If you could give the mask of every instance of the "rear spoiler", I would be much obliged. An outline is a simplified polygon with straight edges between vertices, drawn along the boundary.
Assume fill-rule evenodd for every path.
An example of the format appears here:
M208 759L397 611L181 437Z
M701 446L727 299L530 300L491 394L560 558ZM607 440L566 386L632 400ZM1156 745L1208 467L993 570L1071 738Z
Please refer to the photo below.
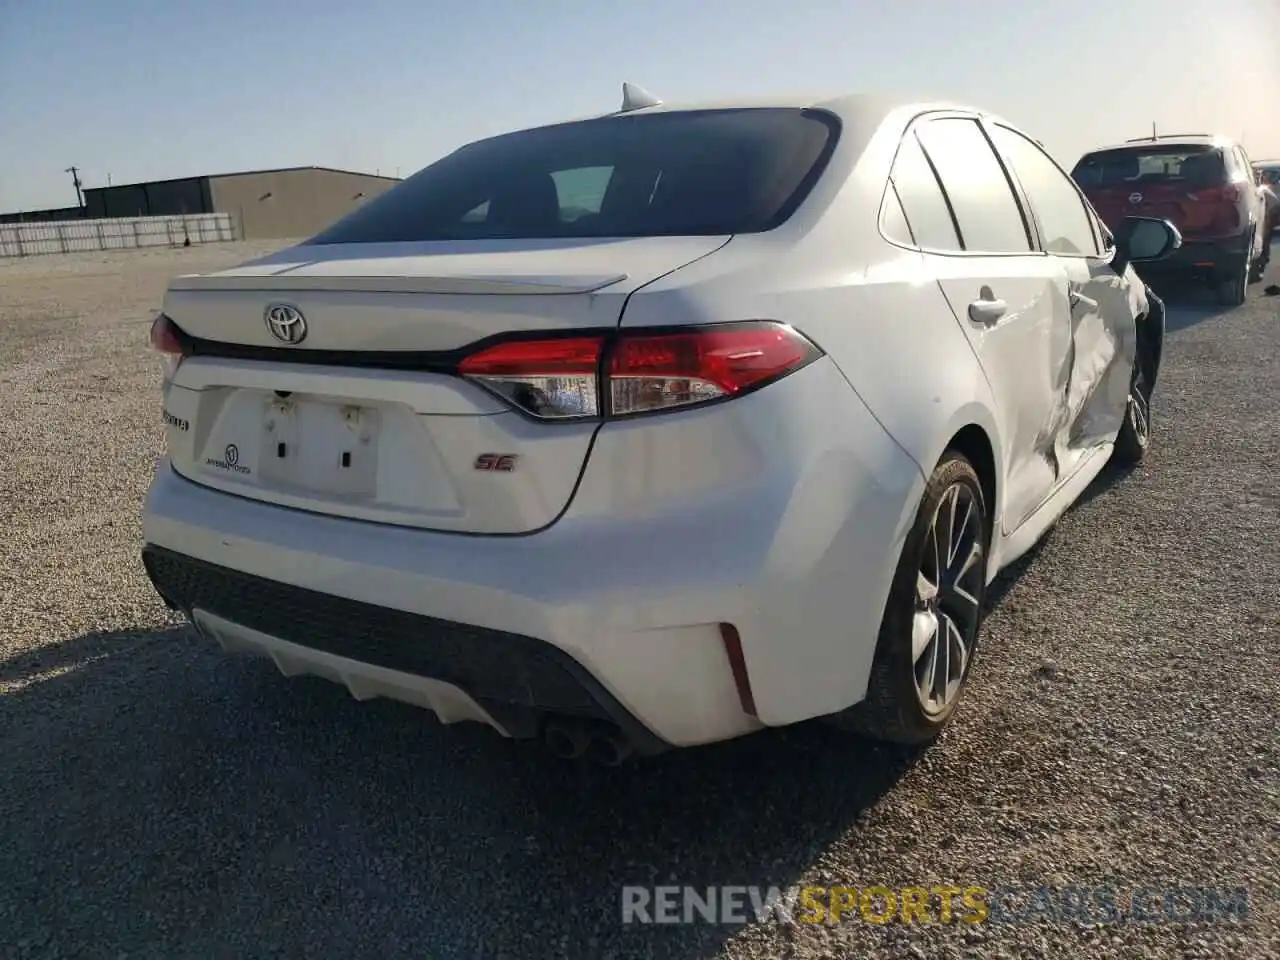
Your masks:
M188 275L171 279L169 290L174 292L205 291L267 292L271 293L309 291L377 293L485 295L563 295L591 293L627 279L626 273L547 278L543 276L349 276L336 275L316 276L281 275L254 276Z

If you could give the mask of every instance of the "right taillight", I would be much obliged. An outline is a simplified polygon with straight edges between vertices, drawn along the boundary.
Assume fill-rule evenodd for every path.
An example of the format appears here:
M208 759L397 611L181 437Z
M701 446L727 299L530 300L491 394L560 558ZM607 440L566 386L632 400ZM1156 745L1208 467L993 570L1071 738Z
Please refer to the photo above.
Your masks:
M689 332L657 334L623 334L609 355L607 369L612 415L623 416L669 409L740 395L795 371L821 355L817 347L791 328L774 322L730 327L708 327Z
M823 355L819 348L791 327L766 320L663 331L625 331L616 335L511 340L486 347L466 357L459 365L459 373L491 391L524 413L540 419L573 419L625 417L669 411L742 395L788 375Z
M1233 184L1227 184L1199 189L1194 191L1190 195L1192 199L1203 202L1220 203L1233 203L1238 202L1241 196L1239 188Z
M1225 233L1239 229L1240 223L1239 201L1243 195L1239 185L1232 183L1197 190L1190 194L1190 198L1204 204L1212 205L1205 227L1209 231Z
M598 373L603 336L515 340L498 343L467 356L459 365L458 372L524 412L542 419L576 419L596 417L600 412Z

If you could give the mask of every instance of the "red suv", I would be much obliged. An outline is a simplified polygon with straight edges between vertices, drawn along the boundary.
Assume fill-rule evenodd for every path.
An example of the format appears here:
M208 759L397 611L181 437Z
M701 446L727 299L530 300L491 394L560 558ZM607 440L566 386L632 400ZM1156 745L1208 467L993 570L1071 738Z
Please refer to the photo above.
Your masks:
M1183 235L1183 246L1160 266L1195 273L1211 281L1222 303L1234 306L1245 302L1247 284L1260 279L1269 257L1269 245L1265 244L1266 202L1254 169L1242 147L1227 139L1205 135L1179 135L1140 139L1086 153L1071 174L1112 232L1126 216L1156 217L1172 222Z

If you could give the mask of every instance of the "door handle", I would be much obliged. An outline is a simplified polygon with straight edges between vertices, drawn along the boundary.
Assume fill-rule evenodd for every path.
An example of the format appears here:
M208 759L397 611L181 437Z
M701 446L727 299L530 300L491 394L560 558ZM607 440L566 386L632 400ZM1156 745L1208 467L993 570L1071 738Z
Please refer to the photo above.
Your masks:
M1098 309L1098 302L1076 291L1072 290L1069 294L1070 303L1072 307L1082 306L1091 311Z
M998 322L1000 318L1004 316L1008 309L1007 305L1003 300L991 298L977 300L969 304L968 313L971 322L985 326L991 326Z

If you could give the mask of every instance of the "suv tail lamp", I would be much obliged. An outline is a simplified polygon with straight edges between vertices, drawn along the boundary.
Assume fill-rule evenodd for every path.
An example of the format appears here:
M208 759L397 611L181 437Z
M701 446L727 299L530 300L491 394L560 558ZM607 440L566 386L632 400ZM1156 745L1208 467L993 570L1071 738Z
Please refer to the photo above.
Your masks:
M149 341L152 348L160 354L165 381L170 380L187 354L186 338L174 322L163 313L157 313L149 332Z
M1241 188L1236 184L1226 184L1226 185L1204 188L1196 191L1191 195L1197 200L1207 202L1232 203L1238 203L1242 196Z
M512 340L489 346L463 359L457 372L489 390L525 414L541 419L618 418L674 410L740 396L790 375L824 354L820 349L788 325L757 321L662 331L625 331L620 334Z
M1238 184L1230 183L1194 191L1191 196L1194 200L1210 205L1210 218L1206 226L1207 231L1224 234L1239 230L1242 224L1238 203L1243 195L1241 188Z

